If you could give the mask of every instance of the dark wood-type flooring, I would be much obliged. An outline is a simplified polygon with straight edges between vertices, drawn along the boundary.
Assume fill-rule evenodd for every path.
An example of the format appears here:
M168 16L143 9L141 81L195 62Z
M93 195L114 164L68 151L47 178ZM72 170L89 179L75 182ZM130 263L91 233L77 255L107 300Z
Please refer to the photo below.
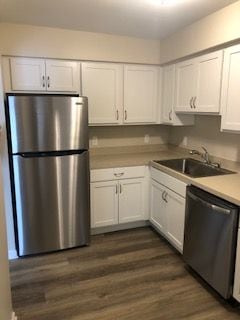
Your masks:
M138 320L179 320L183 319L200 320L225 320L240 319L240 308L226 302L196 276L189 271L184 264L180 255L150 228L138 229L94 236L92 240L91 246L12 261L10 267L11 271L12 289L14 310L20 320Z

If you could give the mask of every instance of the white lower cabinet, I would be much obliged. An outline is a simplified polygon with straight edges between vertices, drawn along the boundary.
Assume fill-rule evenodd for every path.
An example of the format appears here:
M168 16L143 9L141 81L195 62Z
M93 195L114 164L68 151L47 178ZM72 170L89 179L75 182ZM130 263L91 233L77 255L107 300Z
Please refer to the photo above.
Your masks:
M105 226L114 225L118 223L118 182L114 181L109 181L105 182L99 182L91 183L91 227L100 227Z
M119 181L119 223L125 223L135 221L143 220L145 212L145 187L144 178L140 178L136 179L128 179Z
M166 227L166 233L168 238L175 246L177 248L182 252L183 248L184 229L185 215L185 198L182 197L176 193L168 189L166 189L166 197L165 195L166 203L166 218L167 222Z
M153 179L151 182L150 191L151 195L150 220L163 234L166 229L166 204L163 200L163 194L165 190L163 186L155 181Z
M128 167L129 168L104 169L96 170L92 170L91 175L91 227L93 228L109 226L124 223L147 220L148 219L147 214L147 182L145 176L145 167L132 167L132 169ZM108 180L110 178L113 180Z
M186 191L186 185L180 181L159 171L156 176L154 172L159 170L152 169L152 179L153 177L158 180L151 179L150 194L150 221L160 232L176 249L182 253L183 249L184 232L185 212L185 195L184 188ZM176 185L176 192L168 188L168 186L173 186ZM163 181L166 185L161 184L159 181Z

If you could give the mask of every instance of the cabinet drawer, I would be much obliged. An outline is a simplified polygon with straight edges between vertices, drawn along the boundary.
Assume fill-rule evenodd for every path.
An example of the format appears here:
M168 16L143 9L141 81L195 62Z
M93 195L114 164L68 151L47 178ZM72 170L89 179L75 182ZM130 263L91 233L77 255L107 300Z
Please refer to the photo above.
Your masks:
M186 196L186 188L187 184L165 173L152 167L151 168L151 178L163 185L172 190L180 195L185 198Z
M91 175L90 173L91 181L92 182L102 181L113 180L126 179L133 178L137 178L144 177L145 175L145 166L138 166L136 167L123 167L117 168L97 169L91 170Z

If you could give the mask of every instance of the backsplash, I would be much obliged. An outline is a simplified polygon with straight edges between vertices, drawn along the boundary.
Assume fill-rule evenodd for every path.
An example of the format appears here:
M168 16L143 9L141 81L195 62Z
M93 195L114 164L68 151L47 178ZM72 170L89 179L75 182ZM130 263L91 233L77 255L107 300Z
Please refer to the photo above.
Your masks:
M221 120L220 116L196 116L196 121L195 126L187 127L171 127L169 135L169 143L190 149L196 149L201 151L201 146L206 147L209 153L214 156L234 161L240 161L240 135L231 133L221 132L220 131Z
M103 147L112 147L127 146L144 145L163 144L167 144L169 139L169 127L160 125L147 125L145 126L128 126L90 127L89 133L90 137L90 148Z

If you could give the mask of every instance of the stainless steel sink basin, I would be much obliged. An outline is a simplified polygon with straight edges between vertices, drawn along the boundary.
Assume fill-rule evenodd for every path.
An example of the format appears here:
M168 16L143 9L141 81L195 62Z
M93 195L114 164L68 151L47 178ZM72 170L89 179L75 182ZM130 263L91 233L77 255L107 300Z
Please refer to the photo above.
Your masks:
M186 158L184 159L174 159L158 161L153 161L155 162L162 165L177 171L178 172L185 174L194 178L203 177L222 175L232 174L236 173L222 168L217 168L194 159L190 158Z

